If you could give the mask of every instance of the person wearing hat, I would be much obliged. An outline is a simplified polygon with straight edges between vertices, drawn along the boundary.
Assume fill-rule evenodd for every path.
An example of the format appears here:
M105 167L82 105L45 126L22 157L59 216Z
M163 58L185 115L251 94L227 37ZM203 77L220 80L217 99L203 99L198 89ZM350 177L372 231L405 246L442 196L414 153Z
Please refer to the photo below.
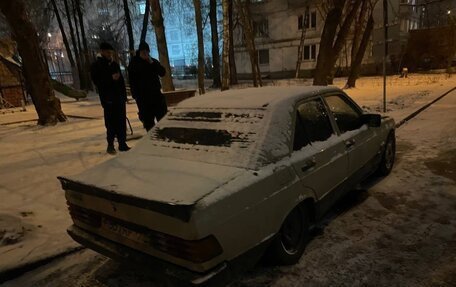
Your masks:
M119 151L127 151L131 148L126 144L126 100L127 100L125 84L118 64L113 60L114 52L114 48L108 43L104 42L100 44L100 52L96 60L91 67L91 77L97 89L104 112L104 118L107 137L107 153L111 154L115 154L114 139L117 138Z
M143 124L144 128L148 131L155 125L155 121L158 121L163 118L167 111L167 106L165 96L162 94L161 89L160 77L164 76L166 72L164 67L160 64L158 60L149 56L150 50L149 45L145 42L141 42L135 56L132 59L128 68L131 92L137 104L139 118Z

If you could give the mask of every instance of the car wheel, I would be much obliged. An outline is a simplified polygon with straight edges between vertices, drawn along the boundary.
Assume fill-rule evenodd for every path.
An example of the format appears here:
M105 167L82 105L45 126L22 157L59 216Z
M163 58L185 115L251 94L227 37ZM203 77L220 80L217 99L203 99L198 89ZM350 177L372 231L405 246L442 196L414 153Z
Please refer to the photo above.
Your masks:
M384 176L388 175L391 171L393 167L395 159L395 138L394 133L391 133L388 137L382 156L382 157L378 170L379 175Z
M298 206L289 213L282 225L280 230L271 244L268 255L271 262L280 265L290 265L298 262L304 251L306 245L310 238L309 230L310 224L310 218L304 206Z

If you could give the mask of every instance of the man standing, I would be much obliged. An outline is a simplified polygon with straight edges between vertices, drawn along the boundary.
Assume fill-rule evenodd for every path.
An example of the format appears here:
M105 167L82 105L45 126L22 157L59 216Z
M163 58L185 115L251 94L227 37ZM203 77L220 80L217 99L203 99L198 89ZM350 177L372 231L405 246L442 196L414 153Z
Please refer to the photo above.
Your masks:
M167 106L165 96L162 94L161 89L160 77L164 76L166 72L164 67L155 59L150 57L149 53L150 53L149 45L145 42L141 42L135 56L132 59L128 68L129 74L130 85L133 98L136 100L139 112L139 118L143 124L144 128L148 131L155 125L155 120L158 122L167 113Z
M121 74L119 65L113 60L114 50L112 46L108 43L101 43L100 48L100 55L98 55L96 60L91 67L91 78L97 88L100 99L104 112L104 117L107 136L107 153L112 154L116 153L114 146L114 140L117 136L119 151L127 151L131 148L126 144L126 92L124 80Z

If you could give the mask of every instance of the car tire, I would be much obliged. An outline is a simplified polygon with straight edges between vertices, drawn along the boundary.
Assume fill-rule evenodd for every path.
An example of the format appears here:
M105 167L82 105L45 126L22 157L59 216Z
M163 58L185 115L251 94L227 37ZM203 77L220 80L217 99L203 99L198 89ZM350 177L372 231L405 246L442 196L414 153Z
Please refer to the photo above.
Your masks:
M390 133L387 139L384 150L382 154L382 158L377 171L380 176L384 176L388 175L391 171L393 167L395 159L395 137L394 132Z
M291 265L297 263L302 255L310 238L310 234L309 230L310 226L310 214L304 206L300 205L293 209L288 215L282 224L280 230L276 235L269 248L268 253L268 258L271 263L279 265Z

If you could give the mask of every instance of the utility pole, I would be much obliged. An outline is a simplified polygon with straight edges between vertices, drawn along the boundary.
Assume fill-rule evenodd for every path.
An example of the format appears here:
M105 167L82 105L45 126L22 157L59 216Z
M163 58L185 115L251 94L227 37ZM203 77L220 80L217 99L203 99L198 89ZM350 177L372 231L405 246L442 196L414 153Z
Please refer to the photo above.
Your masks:
M386 113L386 64L388 52L388 4L388 0L383 0L383 10L384 30L384 46L383 67L383 112Z

